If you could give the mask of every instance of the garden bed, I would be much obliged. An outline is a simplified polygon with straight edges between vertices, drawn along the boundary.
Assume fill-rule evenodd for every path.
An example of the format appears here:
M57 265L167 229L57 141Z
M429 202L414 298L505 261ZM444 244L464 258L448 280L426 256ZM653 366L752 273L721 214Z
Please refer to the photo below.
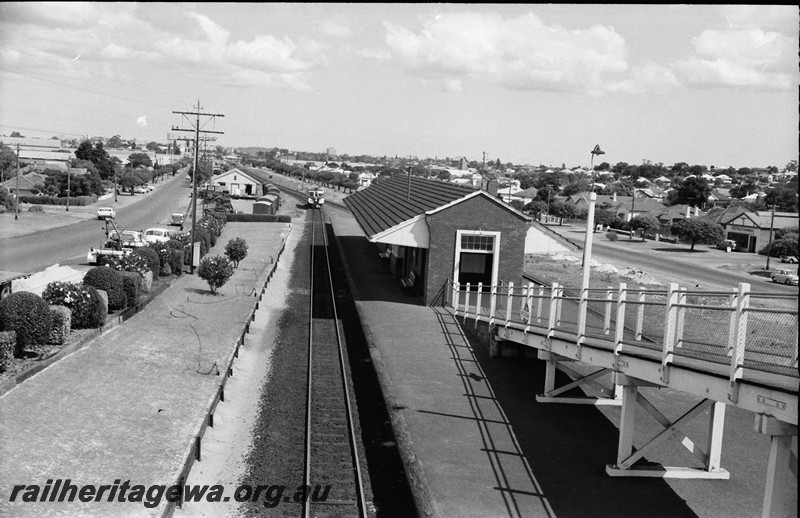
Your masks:
M72 329L63 344L47 344L38 347L37 352L26 350L22 357L14 357L9 363L5 371L0 372L0 396L17 385L63 357L81 348L108 329L115 326L136 314L167 288L179 276L171 275L167 277L160 277L154 280L150 291L134 305L120 311L109 313L106 319L106 323L102 328L88 329Z

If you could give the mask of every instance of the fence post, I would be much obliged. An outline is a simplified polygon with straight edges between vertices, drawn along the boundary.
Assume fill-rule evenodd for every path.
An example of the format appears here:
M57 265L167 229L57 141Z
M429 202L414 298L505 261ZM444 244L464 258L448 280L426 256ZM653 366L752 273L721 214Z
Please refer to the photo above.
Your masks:
M747 334L747 327L750 285L749 283L739 283L737 297L736 318L734 346L732 353L729 377L730 387L728 398L734 403L738 401L739 389L739 385L738 381L743 375L745 349Z
M585 340L586 317L587 317L588 296L589 288L587 286L581 288L579 299L579 307L577 335L577 345L580 346ZM579 348L578 359L580 356L580 350Z
M620 283L617 300L617 305L614 340L614 363L613 367L615 372L611 375L614 383L613 392L613 399L622 399L622 385L617 383L619 376L619 358L622 349L624 338L624 330L627 292L627 287L626 283Z
M563 298L564 288L560 285L557 290L556 311L556 326L561 326L561 315L563 302Z
M548 340L546 340L547 348L549 350L551 349L550 340L554 334L554 331L557 320L557 307L558 303L557 298L559 287L557 282L554 282L551 287L549 315L548 322L548 332L547 336Z
M610 334L611 316L612 307L613 301L613 287L608 286L606 296L605 310L604 321L604 327L603 331L605 335Z
M738 301L738 288L731 288L732 292L731 296L729 298L729 306L732 310L730 313L728 337L727 356L731 357L736 344L737 307Z
M490 297L489 320L490 325L494 324L496 306L496 302L498 286L493 284L490 288Z
M676 305L679 293L678 294L679 287L677 283L671 283L668 289L665 312L665 331L664 333L662 355L661 379L666 385L669 381L669 367L673 360L674 352L676 328L677 326Z
M539 289L539 295L537 299L537 324L541 324L541 316L544 303L544 286L540 284Z
M481 313L482 307L482 301L483 285L480 281L477 286L476 309L475 317L476 323L477 328L477 320Z
M508 327L510 320L513 307L513 303L514 283L510 282L508 286L507 304L506 311L505 327Z
M676 313L677 317L676 324L676 328L675 347L680 348L682 347L683 343L684 328L686 308L684 307L687 302L686 288L682 287L679 291L677 301L677 306Z
M639 304L637 310L637 317L635 331L635 341L642 341L642 332L643 326L645 305L644 304L646 301L646 293L643 289L639 294Z
M459 294L460 284L457 282L452 283L453 288L452 293L452 299L453 305L456 315L457 315L459 311L460 300L460 292ZM451 280L447 282L452 282Z

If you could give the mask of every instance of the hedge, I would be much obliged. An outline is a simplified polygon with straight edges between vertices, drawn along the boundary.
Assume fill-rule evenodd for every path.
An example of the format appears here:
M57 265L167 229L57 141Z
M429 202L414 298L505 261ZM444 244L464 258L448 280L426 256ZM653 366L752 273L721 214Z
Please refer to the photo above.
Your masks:
M30 346L42 345L47 343L52 321L49 305L42 297L33 293L24 291L12 293L0 301L0 331L16 331L16 344L14 352L15 356L21 354L24 348Z
M49 344L63 345L68 337L71 330L71 311L68 307L59 305L51 305L50 309L52 320L48 341Z
M123 281L123 287L129 307L135 305L138 301L141 291L141 282L142 278L140 274L136 272L131 272L123 271L121 274Z
M184 251L181 249L172 249L169 263L172 273L173 273L179 276L183 274L184 258Z
M251 214L229 213L225 215L227 222L270 222L289 223L292 221L290 215Z
M0 372L5 372L13 359L16 340L16 333L13 331L2 331L0 334Z
M59 281L55 281L48 284L43 293L43 298L51 305L62 305L71 309L71 329L90 329L100 327L104 325L107 315L105 307L96 289L91 286Z
M160 263L161 263L158 252L152 248L148 246L144 247L138 247L133 249L132 253L136 255L140 256L145 259L149 268L151 272L157 273L160 267Z
M107 293L109 310L116 311L125 309L127 302L126 295L124 289L122 276L120 272L108 266L98 266L90 269L84 276L83 283L94 287Z
M19 199L20 203L26 203L38 205L67 205L67 197L45 196L20 196ZM87 196L69 197L69 205L80 206L84 206L89 205L97 201L98 197L97 195L91 195Z

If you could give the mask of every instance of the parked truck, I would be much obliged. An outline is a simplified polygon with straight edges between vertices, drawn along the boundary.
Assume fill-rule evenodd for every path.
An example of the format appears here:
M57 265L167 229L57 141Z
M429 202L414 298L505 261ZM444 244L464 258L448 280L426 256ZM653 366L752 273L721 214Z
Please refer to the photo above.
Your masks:
M105 229L106 239L102 247L97 248L91 247L87 255L87 263L94 265L98 265L101 257L117 256L121 257L130 253L134 248L147 246L142 233L137 231L127 231L121 228L117 227L115 220L108 218L105 222L106 227Z

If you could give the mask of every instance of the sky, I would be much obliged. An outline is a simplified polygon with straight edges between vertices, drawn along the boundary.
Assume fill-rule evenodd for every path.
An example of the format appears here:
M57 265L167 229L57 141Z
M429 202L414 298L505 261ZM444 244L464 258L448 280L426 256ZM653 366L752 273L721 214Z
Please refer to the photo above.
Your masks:
M16 131L28 137L120 136L141 142L193 136L172 128L192 128L195 121L174 111L220 114L225 117L201 117L201 129L222 132L211 145L277 147L321 153L331 146L340 154L381 156L456 157L516 164L590 166L595 144L607 153L596 162L695 164L719 167L780 167L798 158L799 102L798 33L800 13L797 6L493 4L133 3L0 2L0 136Z

